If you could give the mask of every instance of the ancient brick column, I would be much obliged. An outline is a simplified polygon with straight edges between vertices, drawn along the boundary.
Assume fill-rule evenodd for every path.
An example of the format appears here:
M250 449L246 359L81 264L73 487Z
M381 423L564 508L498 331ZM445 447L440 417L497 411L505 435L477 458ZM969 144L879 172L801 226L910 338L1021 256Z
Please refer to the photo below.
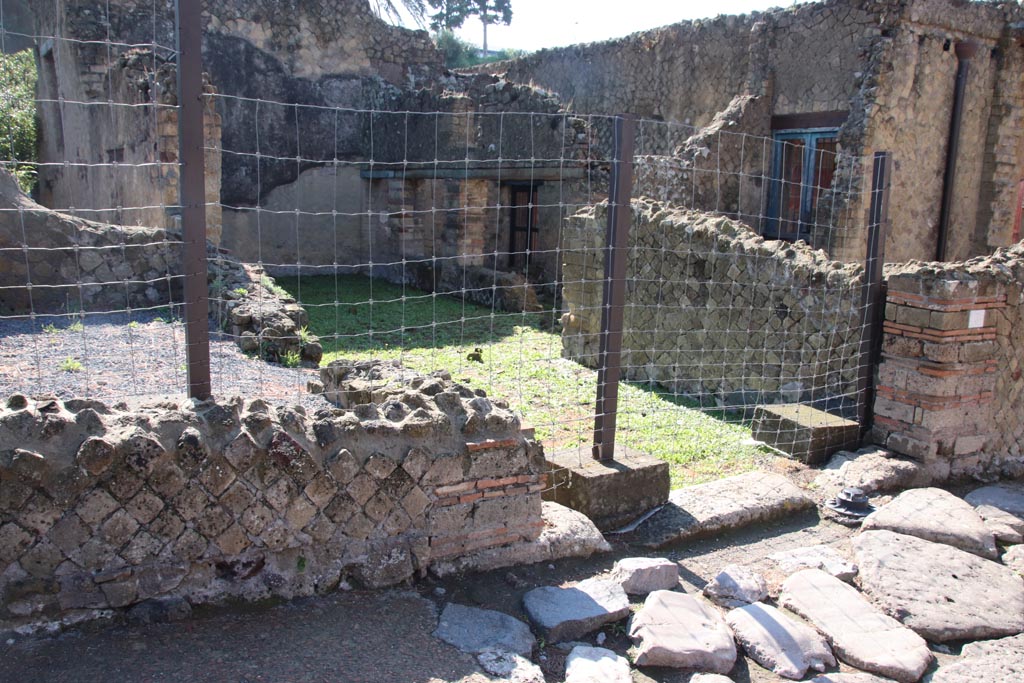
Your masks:
M939 480L975 473L982 466L986 447L995 435L993 402L997 377L999 348L996 342L996 310L1007 307L1006 286L990 278L973 278L964 271L956 274L964 279L953 279L923 271L890 276L884 328L883 359L879 368L873 439L891 450L923 462L931 478Z

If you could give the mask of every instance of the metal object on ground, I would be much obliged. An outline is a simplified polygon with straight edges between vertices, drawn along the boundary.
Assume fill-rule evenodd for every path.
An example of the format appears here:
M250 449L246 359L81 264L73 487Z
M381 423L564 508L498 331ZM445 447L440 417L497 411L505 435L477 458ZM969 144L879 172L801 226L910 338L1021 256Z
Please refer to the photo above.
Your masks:
M842 516L855 519L861 519L874 512L876 508L870 504L868 496L860 488L850 487L843 489L836 497L825 501L825 507Z

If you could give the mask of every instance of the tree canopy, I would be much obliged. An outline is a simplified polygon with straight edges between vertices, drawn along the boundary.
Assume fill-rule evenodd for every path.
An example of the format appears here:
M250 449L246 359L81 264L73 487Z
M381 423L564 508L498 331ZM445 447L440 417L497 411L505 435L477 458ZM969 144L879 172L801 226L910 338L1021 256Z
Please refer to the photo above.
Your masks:
M29 193L35 182L36 138L37 131L35 100L36 66L34 56L29 49L10 55L0 54L0 163L13 173L24 191Z
M430 27L436 31L445 29L450 30L461 27L467 18L471 16L478 16L484 25L501 23L507 25L511 23L512 17L511 0L427 0L428 5L435 11L430 15Z

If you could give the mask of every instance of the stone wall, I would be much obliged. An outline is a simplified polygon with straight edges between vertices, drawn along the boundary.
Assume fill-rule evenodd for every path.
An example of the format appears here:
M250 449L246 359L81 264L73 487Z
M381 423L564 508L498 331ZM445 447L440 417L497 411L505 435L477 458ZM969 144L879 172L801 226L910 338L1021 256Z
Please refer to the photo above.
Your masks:
M810 402L831 410L852 410L859 358L861 267L829 260L823 253L798 244L764 240L742 224L723 217L673 209L647 200L634 200L629 252L622 360L626 379L655 382L673 392L696 398L705 405L742 406L778 402ZM598 351L601 317L606 205L600 205L569 218L565 233L563 278L566 313L563 317L563 353L568 357L594 367Z
M931 481L1024 475L1024 396L1020 381L1024 363L1024 324L1021 295L1024 278L1024 246L1018 244L1010 249L999 249L991 256L953 264L910 263L889 273L883 356L878 372L878 383L872 439L892 450L922 462Z
M441 377L411 377L396 367L368 364L357 367L333 365L323 371L328 394L345 406L315 411L239 399L201 403L169 401L133 406L12 396L0 413L0 625L11 626L42 620L94 618L98 611L152 601L186 600L193 604L225 600L299 596L331 591L343 582L371 587L393 585L425 572L435 562L458 559L479 550L537 538L541 530L542 450L520 434L518 421L505 406Z
M160 228L106 225L48 210L23 194L8 171L0 170L0 314L48 313L80 311L94 312L158 306L181 300L181 234Z

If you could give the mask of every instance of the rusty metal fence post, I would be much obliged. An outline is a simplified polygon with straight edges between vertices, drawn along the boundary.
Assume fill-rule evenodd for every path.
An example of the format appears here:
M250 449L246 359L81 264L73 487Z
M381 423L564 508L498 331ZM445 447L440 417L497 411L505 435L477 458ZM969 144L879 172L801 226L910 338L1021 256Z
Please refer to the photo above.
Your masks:
M885 242L889 224L889 193L891 182L892 161L890 152L875 152L873 160L864 283L861 298L862 326L859 352L858 403L858 417L863 433L869 428L873 415L875 373L881 350L885 290L883 275Z
M611 170L605 256L605 274L603 284L603 301L595 412L593 458L604 461L612 460L614 456L619 383L621 376L621 351L622 347L628 241L631 221L631 200L633 180L633 158L635 143L636 119L628 115L619 115L614 119L614 152Z
M188 393L191 398L205 399L211 396L210 349L209 344L205 187L204 131L204 112L201 45L202 39L201 0L176 0L176 8L179 152L181 221L183 246L184 303L185 313Z

